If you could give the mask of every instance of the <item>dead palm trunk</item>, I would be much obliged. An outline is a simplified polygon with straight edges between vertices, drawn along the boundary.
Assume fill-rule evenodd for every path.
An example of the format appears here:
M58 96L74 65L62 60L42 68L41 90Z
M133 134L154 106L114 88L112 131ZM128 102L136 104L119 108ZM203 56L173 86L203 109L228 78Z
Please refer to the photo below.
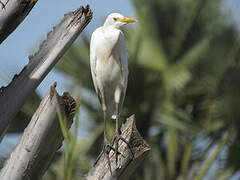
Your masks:
M150 150L150 147L144 140L140 135L136 127L135 122L135 117L134 115L127 119L126 123L122 125L121 129L122 135L122 137L128 141L130 146L131 146L131 152L127 144L121 141L119 141L119 150L122 154L121 163L120 161L121 166L119 167L116 166L115 155L114 151L110 151L109 155L112 173L111 175L110 167L108 165L108 160L104 153L101 156L98 162L95 167L92 168L85 178L87 180L125 180L129 179L132 174L135 170L141 163L145 157L146 157Z
M38 0L1 0L0 7L0 44L10 35L25 18L27 16Z
M85 27L90 21L92 17L92 12L87 5L87 8L82 7L76 10L65 15L62 21L57 25L53 29L48 35L46 40L41 44L39 50L33 55L29 57L29 64L23 68L19 75L15 75L13 79L7 87L0 88L0 102L1 106L0 111L0 137L2 138L10 123L25 102L28 95L33 92L63 55L66 51L71 45Z
M43 175L46 170L49 166L56 152L62 145L63 138L58 117L58 111L66 117L67 121L67 128L70 128L73 118L73 113L75 110L76 105L75 101L68 93L64 93L63 96L59 96L56 91L54 86L52 86L48 94L42 101L38 109L33 116L29 124L25 130L21 139L14 151L11 154L0 173L0 180L13 180L40 179Z

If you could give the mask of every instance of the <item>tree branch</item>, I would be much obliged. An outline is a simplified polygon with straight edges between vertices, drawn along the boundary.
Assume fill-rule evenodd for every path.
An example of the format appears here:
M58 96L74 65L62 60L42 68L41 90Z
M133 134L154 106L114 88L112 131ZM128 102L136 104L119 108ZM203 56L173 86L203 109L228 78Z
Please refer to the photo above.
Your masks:
M4 133L12 120L25 102L28 95L35 90L35 89L54 66L63 55L84 28L90 21L92 17L92 12L87 5L86 8L82 7L76 10L65 15L62 21L56 26L53 29L48 35L46 40L41 44L38 52L33 55L29 57L30 60L27 66L25 66L19 75L15 75L13 79L7 87L0 88L0 102L1 106L0 111L0 135L2 139Z
M38 0L1 0L2 3L0 5L0 44L10 35L25 18L27 16Z
M106 155L102 155L99 160L95 167L92 168L86 177L86 180L111 180L115 179L120 180L125 180L129 178L130 176L139 165L146 156L150 150L150 147L144 140L140 135L137 129L136 128L135 121L135 117L134 115L127 119L126 123L122 125L121 130L123 138L125 138L129 143L131 147L132 151L134 155L134 160L131 153L131 152L128 147L126 143L125 143L120 140L119 143L119 150L125 157L121 157L121 167L117 168L115 161L115 155L113 151L111 151L109 155L111 163L112 173L113 171L113 176L111 176L107 161Z
M25 130L23 135L19 143L15 149L12 153L10 157L6 162L3 168L0 173L0 180L17 180L36 179L40 179L43 175L46 170L49 166L57 150L62 146L63 136L60 127L59 120L57 116L57 112L58 110L67 117L67 126L69 129L72 123L73 115L72 113L75 109L76 105L75 101L68 93L64 93L63 96L59 96L56 91L54 86L52 86L49 93L42 101L38 109L33 116L29 124Z

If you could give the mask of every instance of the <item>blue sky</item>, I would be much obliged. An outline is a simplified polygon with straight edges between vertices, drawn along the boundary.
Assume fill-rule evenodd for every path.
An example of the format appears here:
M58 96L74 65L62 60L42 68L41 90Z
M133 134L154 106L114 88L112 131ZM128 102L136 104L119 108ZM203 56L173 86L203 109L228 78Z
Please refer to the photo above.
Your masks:
M52 0L39 0L29 15L24 21L3 43L0 47L0 52L1 56L0 63L0 86L5 85L10 81L14 74L20 72L23 67L28 63L28 56L38 49L39 44L45 39L47 32L49 32L53 26L61 20L64 14L77 8L83 5L90 4L91 7L94 13L94 16L90 24L86 27L85 32L91 33L95 29L102 24L103 19L111 12L119 12L127 16L134 16L134 11L129 0L120 0L118 1L108 0ZM60 75L55 71L51 71L48 75L38 88L38 92L39 92L43 95L47 93L48 88L54 81L58 81L58 88L61 92L65 90L68 90L66 80ZM238 16L240 7L240 0L226 0L223 6L225 10L227 9L231 13L233 13L235 17L234 20L236 23L240 23Z
M29 15L24 21L0 46L0 86L7 85L15 73L19 73L24 66L28 63L28 56L38 49L38 45L45 39L47 33L51 30L53 26L61 20L64 14L77 8L83 5L89 4L94 12L94 16L90 24L84 30L90 34L92 31L102 24L103 19L111 12L119 12L127 16L134 17L134 11L129 0L58 0L39 0ZM42 95L46 94L48 88L54 81L58 81L58 89L60 92L68 90L66 86L66 82L64 78L56 72L52 70L41 84L38 90ZM234 22L240 24L240 20L238 17L240 14L240 0L226 0L223 5L223 9L228 11L234 15ZM1 145L1 149L0 154L7 154L11 149L9 146L13 146L19 138L19 136L14 136L9 138L4 138L3 142Z
M6 86L15 74L20 72L23 67L28 63L28 56L37 50L40 43L45 39L47 34L52 28L56 24L63 18L64 14L74 10L82 5L89 4L94 13L94 16L90 24L83 30L89 34L95 29L100 26L107 15L112 12L119 12L127 16L134 16L134 12L129 0L119 0L121 1L106 0L39 0L28 16L20 26L0 45L0 86ZM61 93L68 90L66 79L57 72L53 70L51 71L40 85L37 90L41 95L45 95L54 81L58 82L57 91ZM5 155L9 153L15 145L20 137L17 135L9 135L4 138L0 146L0 154ZM82 125L79 130L82 137L86 137L86 130L89 123L81 122ZM81 117L86 115L86 113L81 113ZM80 112L87 112L83 110Z
M28 16L24 21L0 46L0 86L7 85L14 75L14 74L19 73L24 66L28 63L28 56L37 50L40 43L45 39L47 34L52 28L56 24L62 19L64 14L76 9L82 5L89 4L94 13L93 19L84 31L91 35L93 30L100 26L107 15L112 12L119 12L127 16L134 17L134 11L130 0L68 0L39 0ZM40 85L37 90L41 95L45 95L54 81L58 81L58 92L69 91L68 86L69 80L66 80L59 72L52 70ZM226 0L222 7L229 12L234 14L234 21L240 23L238 16L240 7L240 0Z
M102 24L103 19L111 12L119 12L124 14L127 16L132 16L134 15L132 7L129 0L121 0L119 1L107 0L51 0L39 0L28 16L24 21L0 46L0 52L1 56L0 61L0 86L5 85L10 81L14 74L20 72L23 67L28 63L28 56L38 49L39 44L45 39L47 32L49 32L55 24L56 24L62 19L64 14L76 9L82 5L89 4L94 13L94 17L91 22L86 28L85 31L89 32L89 34L95 29ZM41 84L37 91L42 94L46 94L48 88L54 81L58 81L58 88L60 92L65 91L63 87L65 83L64 79L56 72L51 72L45 79Z

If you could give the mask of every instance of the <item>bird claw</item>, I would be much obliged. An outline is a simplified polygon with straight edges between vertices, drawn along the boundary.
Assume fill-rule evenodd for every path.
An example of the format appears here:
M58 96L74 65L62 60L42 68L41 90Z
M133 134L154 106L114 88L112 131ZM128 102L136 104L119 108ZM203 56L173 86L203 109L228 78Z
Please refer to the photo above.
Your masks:
M116 134L113 140L113 141L115 145L115 149L116 162L117 167L120 168L121 166L119 164L118 157L118 153L117 154L116 152L118 152L118 142L121 140L125 143L126 143L129 149L132 156L132 159L134 159L134 154L130 145L128 141L120 135L118 134ZM122 155L124 158L126 157L122 154Z
M5 9L6 6L1 0L0 3L2 5L2 9Z
M98 156L96 160L93 165L93 166L97 166L96 165L100 159L103 154L105 155L107 159L108 165L110 172L111 175L113 175L112 173L111 162L109 156L110 151L113 150L115 153L116 151L118 155L123 155L121 156L125 157L122 153L116 150L116 148L115 148L109 143L105 143L101 152Z

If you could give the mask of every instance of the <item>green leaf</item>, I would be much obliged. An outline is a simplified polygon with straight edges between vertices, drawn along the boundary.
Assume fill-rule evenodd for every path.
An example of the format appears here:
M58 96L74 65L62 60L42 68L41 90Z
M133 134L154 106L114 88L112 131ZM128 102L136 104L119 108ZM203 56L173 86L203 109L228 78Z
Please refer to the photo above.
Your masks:
M215 160L217 159L221 151L226 144L228 140L228 134L224 134L221 139L219 143L215 145L214 149L213 149L211 154L208 157L203 163L195 178L193 179L195 180L199 180L203 179L206 174Z
M176 162L178 154L178 143L179 141L177 131L173 129L168 129L165 133L165 142L167 149L167 167L169 179L171 179L175 176L176 170Z

